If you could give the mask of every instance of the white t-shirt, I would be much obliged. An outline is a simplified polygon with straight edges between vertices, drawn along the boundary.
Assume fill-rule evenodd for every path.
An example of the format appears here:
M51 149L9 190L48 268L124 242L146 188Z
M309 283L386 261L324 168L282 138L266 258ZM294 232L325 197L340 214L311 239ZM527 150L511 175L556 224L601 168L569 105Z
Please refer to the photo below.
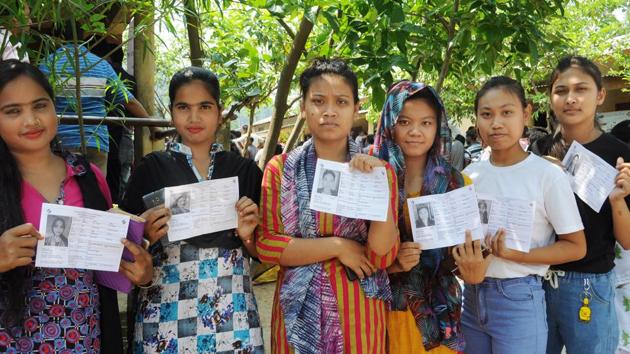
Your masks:
M516 164L505 167L493 166L489 160L476 162L468 166L462 171L472 179L477 192L495 196L512 198L536 202L531 245L531 249L551 245L555 240L555 234L565 234L575 232L583 229L582 223L573 192L568 178L560 167L531 153L526 159ZM550 265L538 264L525 264L494 257L486 273L486 277L503 278L511 278L522 277L533 274L543 276L548 269Z

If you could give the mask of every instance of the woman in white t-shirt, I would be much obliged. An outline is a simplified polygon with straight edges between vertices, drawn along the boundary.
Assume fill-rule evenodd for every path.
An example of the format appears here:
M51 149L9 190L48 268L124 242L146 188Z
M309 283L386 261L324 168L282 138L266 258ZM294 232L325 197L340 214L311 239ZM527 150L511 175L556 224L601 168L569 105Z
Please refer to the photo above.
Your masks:
M563 263L584 257L586 249L582 223L568 179L559 167L535 155L526 153L518 143L531 111L531 106L527 104L524 91L519 82L507 77L492 77L478 92L475 101L475 109L480 137L492 150L489 160L472 163L464 171L473 181L477 192L504 198L529 201L533 209L533 221L529 253L517 251L506 247L506 238L510 238L510 233L501 228L494 237L486 236L486 243L492 250L494 256L489 264L484 282L477 285L466 285L464 292L464 309L462 317L463 332L467 342L466 353L523 353L532 354L545 353L547 338L545 295L542 286L542 278L551 264Z

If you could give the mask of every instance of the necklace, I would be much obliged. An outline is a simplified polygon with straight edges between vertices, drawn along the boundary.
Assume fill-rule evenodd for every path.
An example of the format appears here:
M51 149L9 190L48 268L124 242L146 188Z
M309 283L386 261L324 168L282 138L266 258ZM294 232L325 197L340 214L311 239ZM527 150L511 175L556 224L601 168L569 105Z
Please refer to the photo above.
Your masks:
M59 194L54 203L60 205L64 205L65 194L64 189L65 183L65 179L61 182L60 187L60 189Z

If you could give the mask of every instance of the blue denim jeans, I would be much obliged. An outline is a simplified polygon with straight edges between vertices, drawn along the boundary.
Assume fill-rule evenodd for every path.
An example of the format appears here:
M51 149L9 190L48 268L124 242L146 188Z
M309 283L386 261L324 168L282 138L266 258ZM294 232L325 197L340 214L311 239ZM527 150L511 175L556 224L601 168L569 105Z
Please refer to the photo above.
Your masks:
M544 287L546 294L549 333L547 350L547 354L559 354L566 345L567 353L574 354L613 354L619 342L619 331L614 300L614 275L612 271L602 274L567 272L562 276L557 276L558 284L557 288L552 287L550 282L545 281ZM591 318L589 322L583 322L579 320L579 311L583 304L585 285L586 278L590 287L589 306L591 313Z
M535 276L526 277L505 279L487 278L479 285L466 285L464 291L462 322L462 328L466 343L465 354L545 354L547 342L547 327L545 299L541 277Z

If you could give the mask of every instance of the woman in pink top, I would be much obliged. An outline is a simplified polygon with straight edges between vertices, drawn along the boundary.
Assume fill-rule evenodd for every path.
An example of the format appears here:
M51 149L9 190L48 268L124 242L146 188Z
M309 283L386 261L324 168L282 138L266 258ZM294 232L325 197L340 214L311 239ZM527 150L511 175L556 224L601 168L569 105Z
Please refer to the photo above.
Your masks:
M33 266L37 241L43 238L38 232L42 203L54 203L105 210L111 206L111 197L102 173L92 165L87 165L82 159L70 154L56 155L50 146L56 135L57 125L53 91L44 75L36 67L14 60L0 62L0 167L0 305L0 353L27 352L52 353L80 352L95 353L122 353L119 323L106 324L101 320L112 317L111 311L100 311L107 297L104 290L99 290L92 270L72 269L37 268ZM152 278L151 260L148 252L136 245L124 242L125 246L135 255L136 262L121 262L121 272L136 284L147 284ZM118 333L118 338L110 336L111 332Z

